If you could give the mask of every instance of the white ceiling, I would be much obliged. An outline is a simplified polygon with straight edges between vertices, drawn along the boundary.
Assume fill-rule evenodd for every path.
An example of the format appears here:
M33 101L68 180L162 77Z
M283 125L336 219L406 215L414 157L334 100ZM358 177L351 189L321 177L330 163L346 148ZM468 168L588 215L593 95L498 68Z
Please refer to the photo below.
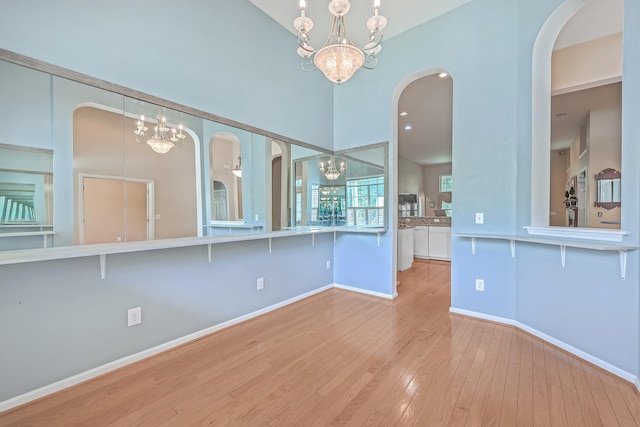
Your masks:
M388 18L388 25L384 30L384 39L387 39L432 19L471 1L472 0L381 0L380 14ZM373 0L356 0L351 2L351 9L344 18L352 41L359 46L364 46L369 33L366 24L367 19L373 15ZM312 19L315 27L310 31L311 45L317 49L324 43L330 31L333 17L328 10L328 0L306 0L306 16ZM248 0L294 34L293 21L300 13L298 0ZM292 49L298 48L293 38Z
M440 79L434 76L427 76L412 83L406 88L400 98L398 112L407 111L407 117L399 117L398 126L399 155L422 165L451 162L452 78ZM559 49L622 31L624 0L591 0L567 23L557 38L554 49ZM383 35L387 39L465 4L472 0L381 0L380 13L390 21ZM306 14L314 21L314 27L310 33L312 46L317 49L323 44L330 31L332 15L327 10L328 0L307 0ZM367 36L366 21L372 14L373 0L351 2L351 9L345 18L350 36L356 45L364 45ZM293 21L299 14L298 1L248 0L294 34ZM571 108L572 117L584 117L591 102L583 99L572 101L569 93L561 99L566 109ZM554 123L554 129L560 137L566 139L568 134L575 131L575 120L565 120L565 123ZM404 131L404 127L409 122L414 128L410 131ZM296 49L295 38L290 49Z

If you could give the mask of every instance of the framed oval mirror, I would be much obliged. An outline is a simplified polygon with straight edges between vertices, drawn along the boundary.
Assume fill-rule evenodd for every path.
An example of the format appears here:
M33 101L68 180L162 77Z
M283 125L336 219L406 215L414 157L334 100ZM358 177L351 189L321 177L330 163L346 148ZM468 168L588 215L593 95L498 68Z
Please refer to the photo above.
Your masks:
M597 188L596 200L594 203L594 207L601 207L605 209L611 209L621 206L621 172L611 168L608 168L595 175L595 179Z

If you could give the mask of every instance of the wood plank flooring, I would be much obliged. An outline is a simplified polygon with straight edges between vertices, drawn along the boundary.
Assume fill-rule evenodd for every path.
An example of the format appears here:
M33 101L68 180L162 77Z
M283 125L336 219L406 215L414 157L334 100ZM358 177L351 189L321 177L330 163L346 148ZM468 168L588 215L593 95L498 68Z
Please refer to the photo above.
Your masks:
M640 426L640 399L633 385L514 328L450 314L450 263L417 261L412 269L400 274L399 298L391 301L336 289L331 290L26 405L0 414L0 426L174 426L197 425L241 426L527 426Z

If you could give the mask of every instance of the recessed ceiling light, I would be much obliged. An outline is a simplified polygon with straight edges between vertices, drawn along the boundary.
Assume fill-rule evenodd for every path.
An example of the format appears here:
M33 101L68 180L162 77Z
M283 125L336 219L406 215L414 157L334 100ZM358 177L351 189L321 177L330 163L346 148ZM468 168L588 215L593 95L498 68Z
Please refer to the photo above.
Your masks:
M404 111L400 113L400 116L404 116L403 117L408 115L409 114L405 111Z
M444 78L448 76L448 73L444 72L441 72L436 75L440 78Z
M407 125L403 128L407 131L413 130L412 129L412 125L409 124Z

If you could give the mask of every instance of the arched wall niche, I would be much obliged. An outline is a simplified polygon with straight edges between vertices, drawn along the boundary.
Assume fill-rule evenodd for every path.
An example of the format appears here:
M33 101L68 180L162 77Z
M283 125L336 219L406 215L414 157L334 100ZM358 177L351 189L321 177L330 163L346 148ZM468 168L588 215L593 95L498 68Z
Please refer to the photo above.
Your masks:
M611 241L620 241L627 232L619 230L570 229L565 227L549 227L550 198L550 155L552 72L552 56L555 43L558 36L569 20L582 8L588 4L591 0L566 0L551 14L540 30L534 45L532 59L532 125L531 188L530 225L526 227L528 234Z

